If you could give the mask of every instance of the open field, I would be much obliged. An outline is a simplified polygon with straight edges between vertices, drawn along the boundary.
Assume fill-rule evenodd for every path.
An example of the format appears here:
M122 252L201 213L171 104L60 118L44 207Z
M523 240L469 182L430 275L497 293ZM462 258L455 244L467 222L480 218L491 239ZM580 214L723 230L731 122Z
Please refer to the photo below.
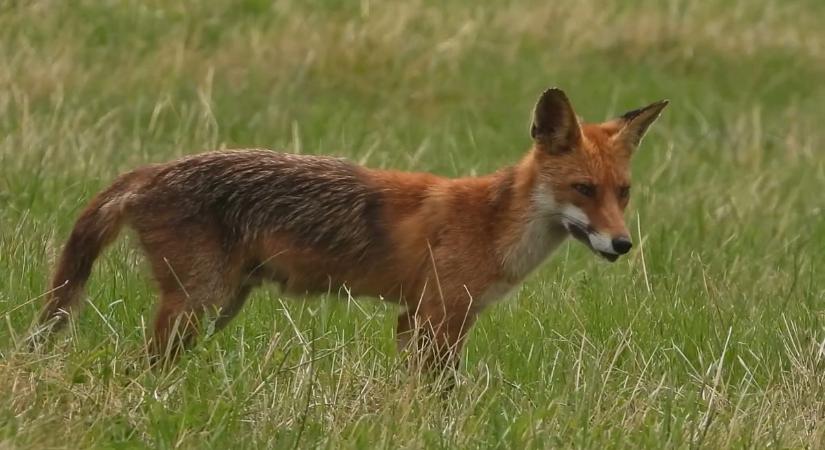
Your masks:
M825 96L825 3L817 1L747 0L602 2L598 0L429 2L263 1L32 1L0 4L0 448L277 448L292 447L359 448L744 448L825 448L825 129L822 125ZM586 120L601 120L665 97L672 102L637 153L628 222L637 246L613 266L598 260L578 243L567 244L519 290L487 312L470 335L458 389L445 401L409 377L394 350L395 307L336 294L304 303L283 299L275 289L258 291L228 329L204 341L169 374L148 372L141 349L154 300L148 272L132 238L121 239L99 260L88 288L86 311L48 352L27 353L21 343L39 307L55 257L85 201L123 170L214 148L258 147L345 156L371 166L430 171L449 176L486 173L518 160L529 145L529 112L540 91L554 85L564 88Z

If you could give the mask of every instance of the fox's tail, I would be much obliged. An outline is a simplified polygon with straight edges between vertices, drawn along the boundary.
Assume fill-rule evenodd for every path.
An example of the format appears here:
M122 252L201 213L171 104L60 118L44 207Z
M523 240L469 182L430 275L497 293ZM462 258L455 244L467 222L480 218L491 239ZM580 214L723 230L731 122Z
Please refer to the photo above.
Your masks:
M97 195L88 205L77 220L69 238L62 251L52 281L46 304L40 315L40 325L33 338L39 340L47 335L64 327L68 321L69 316L77 307L85 285L90 275L93 264L103 249L116 238L124 222L126 206L132 189L131 174L123 175L111 186Z

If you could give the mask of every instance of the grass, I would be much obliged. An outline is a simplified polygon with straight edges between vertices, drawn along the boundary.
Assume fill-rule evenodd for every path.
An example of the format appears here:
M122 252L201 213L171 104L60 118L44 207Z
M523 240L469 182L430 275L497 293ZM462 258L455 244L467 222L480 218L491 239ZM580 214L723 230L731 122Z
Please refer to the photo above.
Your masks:
M825 101L825 6L815 1L602 2L598 1L362 2L323 1L51 2L46 0L0 4L0 448L278 448L289 447L368 448L569 447L592 448L825 448L825 266L822 188L825 184L821 106ZM122 239L100 259L88 289L86 312L47 353L26 353L21 344L45 293L50 268L80 207L120 171L216 147L257 147L341 155L372 166L431 171L448 176L484 173L516 161L529 145L528 116L537 94L550 85L564 87L585 119L601 120L664 97L673 102L636 155L629 224L639 245L617 265L602 264L577 243L568 244L504 302L490 309L470 335L459 388L445 401L409 377L393 350L394 307L339 295L303 303L281 298L276 291L259 291L233 325L204 342L168 374L146 371L141 351L154 294L133 239Z

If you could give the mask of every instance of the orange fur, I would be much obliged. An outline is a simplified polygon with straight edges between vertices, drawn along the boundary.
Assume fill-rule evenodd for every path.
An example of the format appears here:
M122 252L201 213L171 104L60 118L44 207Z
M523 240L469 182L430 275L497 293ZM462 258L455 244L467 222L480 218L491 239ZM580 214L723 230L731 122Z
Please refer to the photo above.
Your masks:
M195 339L203 311L218 311L217 328L221 328L239 312L250 290L264 281L278 282L285 292L299 295L347 287L354 295L375 296L404 306L397 328L399 347L417 349L426 367L455 365L460 348L479 312L514 288L566 238L572 226L563 208L579 208L592 230L612 236L626 234L622 213L628 201L617 192L629 183L629 160L633 149L663 106L652 106L607 123L580 126L563 92L549 89L538 102L532 132L535 145L517 165L486 176L448 179L429 174L367 169L327 158L293 156L259 151L208 153L128 173L96 198L81 216L63 253L52 284L54 290L43 313L42 322L62 324L76 303L93 261L102 247L113 239L119 224L124 223L135 229L159 286L160 296L151 346L152 353L164 360L173 360L184 346ZM577 183L593 184L595 195L584 196L572 186Z

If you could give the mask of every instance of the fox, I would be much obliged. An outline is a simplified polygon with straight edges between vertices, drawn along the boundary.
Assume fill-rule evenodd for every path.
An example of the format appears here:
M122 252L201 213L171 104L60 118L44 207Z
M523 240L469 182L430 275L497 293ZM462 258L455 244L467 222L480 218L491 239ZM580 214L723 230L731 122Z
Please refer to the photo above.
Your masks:
M148 262L160 295L146 349L153 363L173 363L203 332L204 316L211 314L214 333L226 326L241 310L252 290L265 283L275 283L286 296L306 296L343 288L354 296L372 297L400 305L395 338L399 351L411 350L429 371L457 367L467 335L480 313L512 291L570 237L611 263L632 249L632 241L623 216L630 197L630 160L645 134L669 102L661 100L602 123L581 122L565 92L552 87L541 94L532 112L529 151L515 164L483 176L448 178L432 174L368 168L337 157L290 154L261 149L211 151L164 163L145 166L122 175L94 197L79 216L58 259L46 301L39 317L39 336L47 336L63 327L80 309L84 289L96 259L126 225L133 230Z

